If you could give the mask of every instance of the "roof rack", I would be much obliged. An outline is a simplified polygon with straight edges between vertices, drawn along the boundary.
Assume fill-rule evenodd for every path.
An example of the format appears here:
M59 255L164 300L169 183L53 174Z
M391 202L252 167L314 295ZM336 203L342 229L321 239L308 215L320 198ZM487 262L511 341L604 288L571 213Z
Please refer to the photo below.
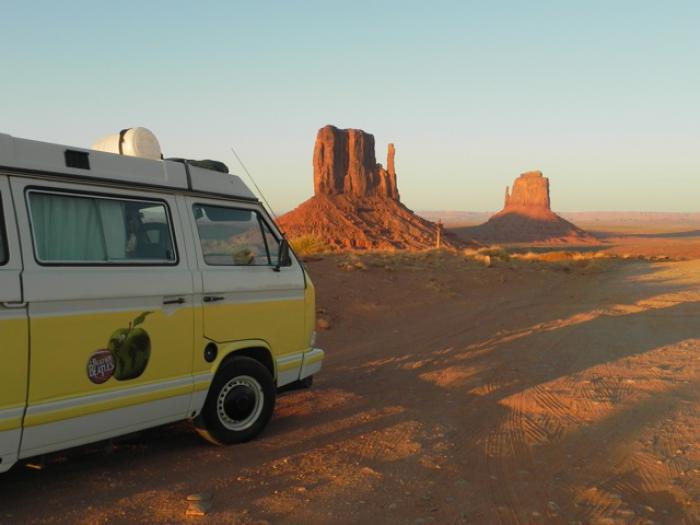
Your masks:
M258 200L240 177L196 166L186 161L154 160L56 144L12 137L11 135L0 133L0 169L19 173L87 179L124 184L165 188L230 197L246 200Z

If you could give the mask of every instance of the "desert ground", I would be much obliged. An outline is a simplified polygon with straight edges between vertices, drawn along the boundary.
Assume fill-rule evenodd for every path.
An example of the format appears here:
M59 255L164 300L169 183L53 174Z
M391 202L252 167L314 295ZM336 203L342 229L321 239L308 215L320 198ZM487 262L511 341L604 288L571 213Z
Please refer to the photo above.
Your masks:
M608 222L605 215L580 214L570 213L563 216L576 220L576 225L591 234L598 242L584 244L568 244L563 240L545 241L538 243L512 243L505 246L516 251L545 251L566 249L576 251L603 251L615 256L631 258L633 257L683 259L692 259L700 256L700 214L653 214L652 219L646 220L633 214L615 214ZM479 223L466 221L458 217L444 223L447 231L466 241L469 240L469 232ZM438 216L438 212L424 214L431 218Z
M356 523L459 524L700 524L700 260L656 260L606 257L547 261L429 251L413 254L327 255L306 262L317 287L319 316L323 321L318 343L328 352L325 367L312 388L280 395L274 419L258 440L225 449L201 441L187 422L159 428L119 440L108 451L103 443L48 457L41 471L21 464L0 477L0 523L45 524L201 523L206 524L352 524ZM213 508L205 517L185 517L188 493L213 493Z

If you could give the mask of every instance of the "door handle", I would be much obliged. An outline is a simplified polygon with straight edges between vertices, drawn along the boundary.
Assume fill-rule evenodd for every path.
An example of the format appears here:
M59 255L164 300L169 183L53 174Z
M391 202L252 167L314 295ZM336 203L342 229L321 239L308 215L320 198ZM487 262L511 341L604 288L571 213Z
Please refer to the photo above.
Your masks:
M203 298L203 302L207 303L212 302L222 301L226 298L222 296L204 296Z
M9 302L4 302L0 303L4 308L11 309L17 309L24 308L27 306L27 302L17 302L7 301Z
M165 299L163 301L163 305L181 304L185 303L185 298L183 297L177 297L179 298Z

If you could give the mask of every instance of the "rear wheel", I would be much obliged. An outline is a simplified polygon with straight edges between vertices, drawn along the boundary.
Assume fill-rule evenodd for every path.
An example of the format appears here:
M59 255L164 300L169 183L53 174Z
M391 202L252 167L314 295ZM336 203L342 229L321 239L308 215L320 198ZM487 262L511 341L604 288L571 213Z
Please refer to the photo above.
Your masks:
M275 403L275 390L273 377L265 366L251 358L242 356L233 358L222 364L213 381L202 411L196 422L197 430L208 440L216 444L228 444L244 442L253 439L265 428L271 417Z

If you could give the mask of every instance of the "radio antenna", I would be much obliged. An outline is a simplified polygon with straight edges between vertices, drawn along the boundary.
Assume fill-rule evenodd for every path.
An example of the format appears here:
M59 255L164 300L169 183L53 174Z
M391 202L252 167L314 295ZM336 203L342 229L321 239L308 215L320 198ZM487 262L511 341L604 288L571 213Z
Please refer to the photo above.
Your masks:
M236 158L238 162L256 189L258 193L261 197L275 221L277 223L277 216L274 212L272 208L262 192L255 181L253 177L237 153L233 146L231 146L230 149Z

